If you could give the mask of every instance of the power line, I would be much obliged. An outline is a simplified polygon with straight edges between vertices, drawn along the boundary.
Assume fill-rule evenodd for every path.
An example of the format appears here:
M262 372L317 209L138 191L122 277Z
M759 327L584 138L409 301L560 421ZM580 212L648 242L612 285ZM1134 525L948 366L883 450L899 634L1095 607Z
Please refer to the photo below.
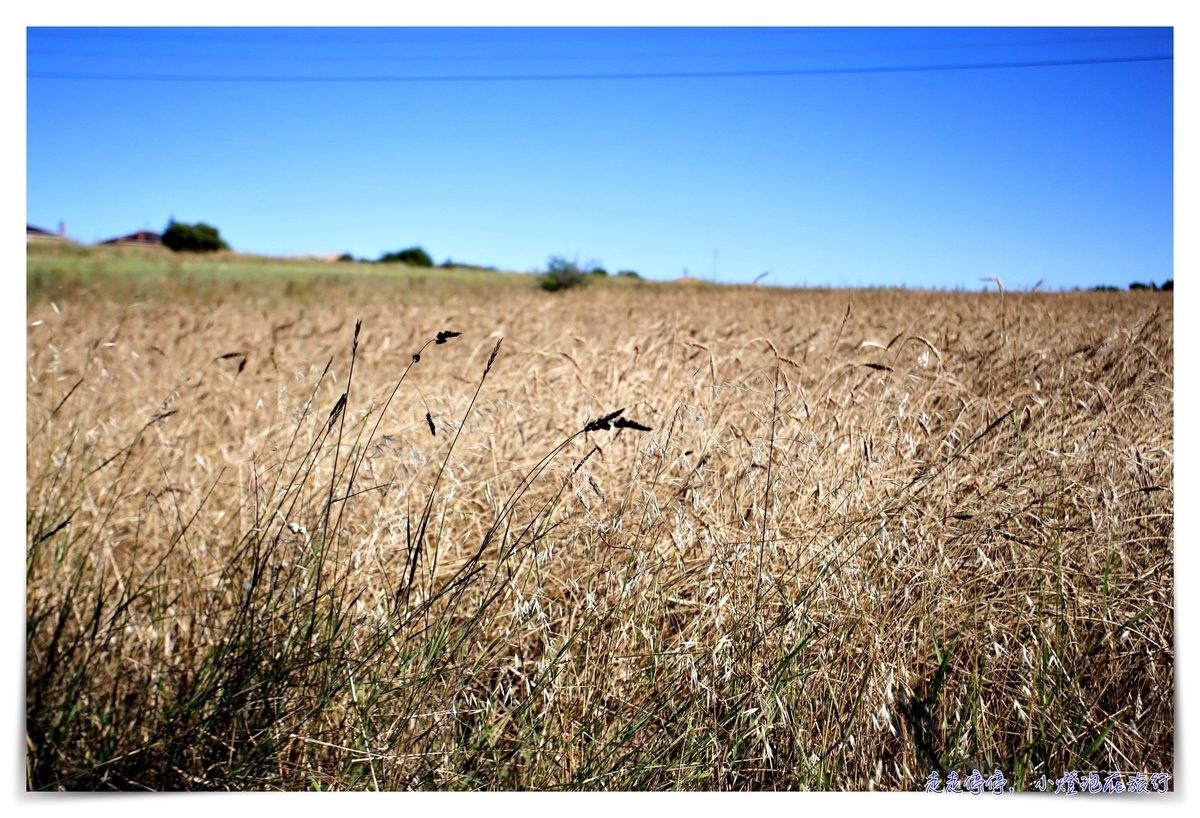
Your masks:
M1142 56L930 65L728 71L608 73L462 75L370 75L288 76L254 75L205 76L201 75L123 74L87 74L36 72L27 72L27 79L105 81L205 82L332 83L354 82L375 83L546 81L662 79L721 78L854 74L902 73L1129 63L1173 60L1173 55Z
M888 51L905 52L1018 48L1041 45L1080 45L1170 38L1169 34L1156 33L1119 36L1016 40L993 42L955 42L921 45L882 45L830 48L796 48L746 51L658 52L621 53L606 49L601 53L580 53L576 50L566 54L428 54L396 53L372 55L269 54L269 60L333 62L423 62L452 61L493 62L618 60L656 58L674 58L789 57ZM246 45L256 41L284 47L306 42L292 37L273 37L220 39L187 37L174 43L175 49L167 55L146 53L144 46L154 41L144 36L124 37L106 32L102 40L92 36L88 44L109 45L124 39L138 42L143 47L137 55L142 58L179 57L178 45ZM31 55L42 59L60 57L116 56L110 51L72 48L69 52L30 51ZM186 55L189 60L263 59L262 53L227 54L206 53ZM326 36L319 39L319 44L343 47L361 42L371 45L392 46L390 41L357 41L343 38L330 39ZM31 37L30 46L38 44Z

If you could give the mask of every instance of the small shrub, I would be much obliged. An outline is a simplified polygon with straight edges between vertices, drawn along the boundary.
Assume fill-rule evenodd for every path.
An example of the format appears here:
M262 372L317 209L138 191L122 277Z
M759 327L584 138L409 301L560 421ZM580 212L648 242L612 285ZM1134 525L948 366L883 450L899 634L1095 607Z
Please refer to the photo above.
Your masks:
M396 252L386 253L379 258L379 262L398 262L417 267L434 267L433 259L420 246L415 246Z
M1140 290L1157 290L1158 288L1156 284L1152 282L1148 284L1139 282L1134 282L1129 285L1129 291Z
M481 265L455 261L448 257L443 263L437 266L444 268L458 268L485 271L494 271L498 268L494 266L485 266Z
M1117 287L1108 285L1101 285L1093 287L1088 291L1097 292L1118 292L1121 290Z
M182 251L201 252L231 249L228 244L220 238L218 229L202 222L192 225L176 222L172 220L167 227L162 236L163 244L172 250L177 252Z
M339 256L337 260L340 262L354 262L355 260L353 255L349 253L344 253Z
M553 256L548 261L547 272L541 277L540 286L545 290L553 292L581 286L586 282L585 274L581 271L576 263L568 261L561 257Z
M602 267L597 266L590 270L589 274L593 275L602 276L607 276L608 272Z
M1160 290L1167 291L1173 291L1173 279L1169 279L1164 282Z
M640 275L636 271L630 270L622 270L617 273L618 277L629 277L637 279L640 279Z

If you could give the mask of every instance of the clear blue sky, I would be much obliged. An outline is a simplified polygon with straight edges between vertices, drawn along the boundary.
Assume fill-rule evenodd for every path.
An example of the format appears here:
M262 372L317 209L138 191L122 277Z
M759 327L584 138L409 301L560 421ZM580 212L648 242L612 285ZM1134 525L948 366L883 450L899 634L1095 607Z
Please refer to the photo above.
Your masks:
M348 251L361 258L420 244L434 257L522 270L544 268L548 255L560 255L661 280L690 274L726 282L747 282L769 269L772 284L981 288L980 277L999 275L1009 288L1065 288L1173 279L1173 60L961 69L949 66L1121 60L1174 54L1171 28L732 29L29 29L27 35L27 219L51 229L63 218L72 237L89 243L141 228L162 229L170 218L213 223L236 250L283 255Z

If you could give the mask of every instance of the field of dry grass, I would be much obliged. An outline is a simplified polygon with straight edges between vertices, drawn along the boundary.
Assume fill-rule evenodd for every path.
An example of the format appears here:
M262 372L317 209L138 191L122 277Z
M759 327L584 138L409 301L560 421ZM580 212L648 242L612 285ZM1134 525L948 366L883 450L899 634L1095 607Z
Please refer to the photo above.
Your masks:
M434 288L318 282L299 295L279 284L214 299L212 287L163 281L139 288L30 286L27 340L27 763L30 788L207 789L921 789L930 770L1001 770L1017 789L1069 771L1173 772L1173 297L1171 293L976 294L611 285L550 295L527 286Z

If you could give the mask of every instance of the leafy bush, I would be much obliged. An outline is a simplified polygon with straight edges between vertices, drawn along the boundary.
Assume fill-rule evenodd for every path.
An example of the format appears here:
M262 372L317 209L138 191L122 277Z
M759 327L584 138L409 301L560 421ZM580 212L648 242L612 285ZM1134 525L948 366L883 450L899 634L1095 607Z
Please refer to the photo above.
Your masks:
M397 252L386 253L380 257L379 262L398 262L417 267L433 267L434 263L428 253L418 246L414 246Z
M623 270L616 273L620 277L631 277L637 279L641 277L636 271L630 270Z
M557 256L551 256L548 262L547 271L541 278L540 285L545 290L553 292L581 286L586 282L585 274L581 271L576 263Z
M444 268L459 268L486 271L494 271L498 268L494 266L488 266L456 261L448 257L443 263L437 266Z
M172 220L167 227L162 236L163 244L175 252L184 251L201 252L231 249L227 243L220 238L218 229L202 222L192 225L176 222Z
M594 275L603 276L607 276L608 272L602 267L598 266L589 270L589 274Z

